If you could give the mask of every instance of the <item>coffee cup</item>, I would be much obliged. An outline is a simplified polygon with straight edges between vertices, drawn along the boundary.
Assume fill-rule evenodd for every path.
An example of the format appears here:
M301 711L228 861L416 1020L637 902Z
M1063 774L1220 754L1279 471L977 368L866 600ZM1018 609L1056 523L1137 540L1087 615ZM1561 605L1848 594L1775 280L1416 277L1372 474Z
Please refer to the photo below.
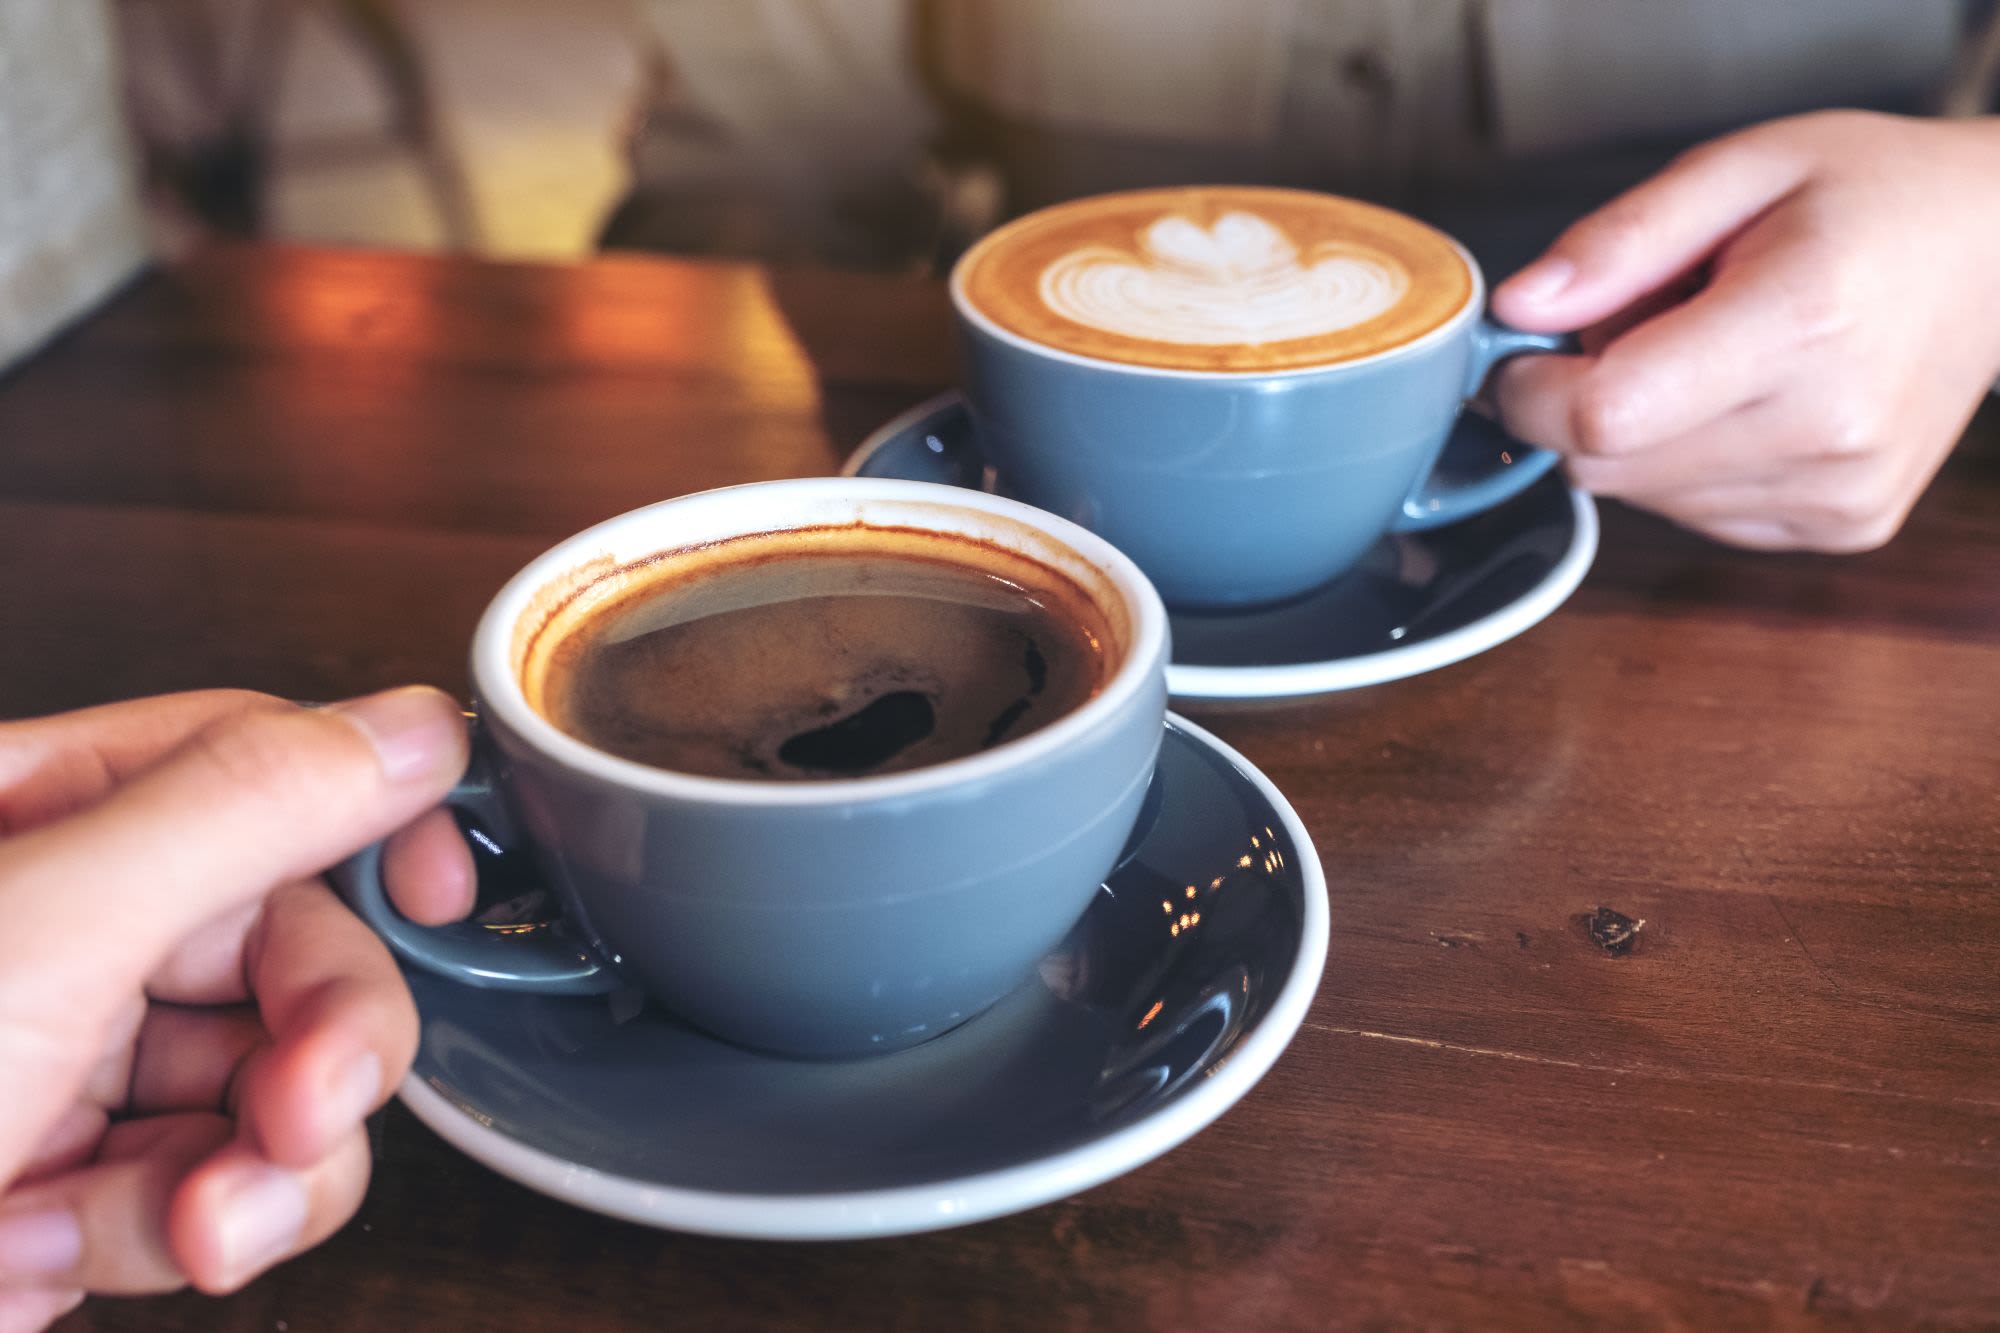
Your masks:
M1484 317L1485 285L1477 264L1458 242L1416 219L1364 202L1297 190L1216 186L1134 191L1063 203L1008 223L975 244L954 268L950 289L965 355L967 395L981 445L1002 492L1080 523L1132 556L1172 606L1193 609L1259 605L1300 595L1343 574L1385 533L1454 523L1515 496L1554 467L1555 455L1522 446L1474 473L1433 471L1460 412L1499 360L1525 352L1566 350L1569 340L1507 329Z
M419 926L398 915L382 890L379 846L351 859L334 876L344 896L407 962L475 986L588 995L634 986L686 1021L740 1044L796 1056L845 1056L908 1047L971 1018L1022 982L1083 913L1135 828L1162 738L1168 648L1165 609L1137 567L1101 539L1057 517L1007 499L923 483L816 477L693 494L628 513L561 542L510 579L481 616L470 651L477 720L474 765L449 802L499 843L527 846L561 909L560 921ZM627 678L568 647L604 654L639 652L653 632L739 634L723 612L816 615L848 604L827 594L828 579L859 580L835 591L878 620L891 589L875 566L842 574L834 550L928 562L923 579L993 578L1000 590L1058 586L1089 625L1078 640L1102 658L1093 685L1024 733L1009 730L1020 704L959 752L897 771L843 771L849 758L794 743L710 745L715 730L758 725L756 691L725 675L788 682L861 631L837 624L831 640L795 643L776 659L701 655L727 638L649 660L645 669L684 673L599 737L583 740L551 695ZM749 764L743 773L678 771L607 749L655 722L669 728L698 714L692 763ZM867 710L844 681L820 741ZM1029 642L1024 690L1041 691L1058 668ZM885 667L912 696L923 664ZM796 760L808 770L772 776L763 765Z

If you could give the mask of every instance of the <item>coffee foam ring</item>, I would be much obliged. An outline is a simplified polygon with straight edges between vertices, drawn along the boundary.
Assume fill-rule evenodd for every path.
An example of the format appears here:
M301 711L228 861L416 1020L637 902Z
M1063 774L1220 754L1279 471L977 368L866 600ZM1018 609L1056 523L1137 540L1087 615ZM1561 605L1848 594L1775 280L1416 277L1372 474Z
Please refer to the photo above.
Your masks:
M1009 223L978 242L953 271L953 295L969 313L1032 345L1082 358L1166 370L1232 373L1305 369L1375 356L1416 341L1456 319L1476 294L1471 265L1454 241L1426 224L1376 205L1304 191L1255 187L1192 187L1108 195L1062 204ZM1045 275L1081 264L1118 264L1158 281L1162 272L1207 269L1240 284L1262 265L1267 270L1289 253L1301 274L1335 260L1331 276L1361 281L1366 265L1393 267L1403 275L1403 296L1371 312L1366 307L1380 300L1343 296L1338 311L1323 311L1317 319L1251 330L1257 337L1217 341L1214 334L1188 336L1199 315L1175 332L1187 341L1162 340L1150 329L1099 317L1096 324L1042 303ZM1335 283L1323 294L1351 290L1353 284ZM1218 314L1215 301L1206 301L1204 315ZM1231 298L1240 311L1244 287Z

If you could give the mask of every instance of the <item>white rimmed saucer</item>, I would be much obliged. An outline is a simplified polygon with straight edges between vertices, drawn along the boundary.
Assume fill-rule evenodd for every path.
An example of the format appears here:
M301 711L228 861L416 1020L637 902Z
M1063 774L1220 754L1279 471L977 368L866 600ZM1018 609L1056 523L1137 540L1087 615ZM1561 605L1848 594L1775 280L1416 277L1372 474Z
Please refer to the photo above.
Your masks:
M1329 912L1322 870L1308 833L1280 791L1244 758L1205 731L1170 714L1152 793L1124 858L1075 929L1029 983L983 1016L926 1044L888 1056L837 1062L793 1061L733 1047L649 1009L621 1022L608 1001L473 990L423 972L408 973L423 1021L420 1053L399 1094L420 1120L472 1158L538 1191L611 1216L678 1230L766 1239L837 1239L893 1235L957 1226L1029 1208L1097 1185L1163 1154L1222 1115L1268 1071L1303 1022L1326 960Z
M1405 678L1456 663L1519 636L1558 608L1581 582L1595 557L1600 527L1593 499L1551 474L1515 498L1469 520L1429 531L1385 536L1353 571L1316 591L1282 605L1237 612L1178 612L1171 616L1174 653L1167 680L1173 696L1188 699L1275 698L1346 690ZM988 489L995 485L960 395L948 392L910 409L878 429L847 459L842 475L892 477ZM1495 449L1518 448L1482 417L1467 412L1446 448L1440 471L1481 469Z

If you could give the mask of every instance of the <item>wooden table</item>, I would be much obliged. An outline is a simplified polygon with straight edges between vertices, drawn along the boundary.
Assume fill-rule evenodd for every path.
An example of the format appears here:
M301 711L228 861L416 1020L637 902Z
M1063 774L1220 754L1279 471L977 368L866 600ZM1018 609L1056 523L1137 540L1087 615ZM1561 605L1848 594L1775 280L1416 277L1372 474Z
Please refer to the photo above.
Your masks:
M1522 639L1432 675L1348 694L1240 710L1193 709L1288 791L1320 845L1334 893L1332 954L1316 1005L1288 1055L1235 1111L1164 1159L1076 1199L962 1230L893 1241L806 1246L695 1239L608 1221L526 1191L458 1156L397 1106L380 1118L376 1180L357 1221L329 1244L232 1297L89 1303L64 1328L154 1330L678 1329L1314 1329L1332 1326L1892 1326L2000 1323L2000 415L1991 404L1901 537L1882 553L1843 559L1737 554L1608 505L1599 564L1571 603ZM933 284L633 259L553 269L312 251L229 250L153 275L0 384L0 712L23 714L184 687L230 684L323 699L419 679L463 691L465 642L489 592L551 540L640 503L715 484L831 471L873 425L953 380L945 299ZM1600 905L1645 921L1629 953L1608 954L1581 924Z

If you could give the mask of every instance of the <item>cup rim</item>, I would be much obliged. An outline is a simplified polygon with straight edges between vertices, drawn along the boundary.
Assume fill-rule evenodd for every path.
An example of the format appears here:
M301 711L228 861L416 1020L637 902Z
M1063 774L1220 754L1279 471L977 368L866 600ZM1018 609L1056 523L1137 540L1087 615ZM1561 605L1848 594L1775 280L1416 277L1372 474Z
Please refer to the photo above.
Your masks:
M1448 340L1485 307L1486 287L1481 267L1463 243L1433 224L1370 201L1355 201L1382 208L1436 233L1450 244L1466 267L1472 282L1464 302L1436 327L1408 342L1360 357L1280 369L1204 370L1154 366L1085 355L1031 339L1002 326L974 305L965 291L966 274L977 257L1041 213L1064 204L1049 205L1002 224L972 244L953 265L947 284L952 304L959 317L981 333L1029 354L1086 368L1173 379L1231 381L1263 381L1333 374L1407 356ZM1216 184L1215 189L1253 188L1276 193L1350 199L1328 192L1273 186L1246 187ZM1091 198L1158 192L1157 186L1143 189L1106 192ZM1173 188L1199 190L1202 185Z
M1164 673L1168 634L1167 612L1154 586L1130 559L1103 539L1068 520L1013 500L926 482L868 478L814 477L749 483L689 493L617 515L554 544L510 577L484 609L473 635L470 669L479 709L543 757L583 776L626 790L684 801L745 807L819 807L911 798L991 779L1054 756L1102 726L1112 725ZM859 502L966 511L1024 526L1095 567L1123 604L1130 637L1122 659L1097 695L1039 730L984 751L893 774L786 782L707 776L659 768L610 754L564 732L530 706L511 657L515 629L537 593L602 552L613 538L664 522L671 511L748 491L779 498L795 495L851 497ZM764 514L741 528L743 534L784 531L781 514ZM670 535L655 549L673 549Z

